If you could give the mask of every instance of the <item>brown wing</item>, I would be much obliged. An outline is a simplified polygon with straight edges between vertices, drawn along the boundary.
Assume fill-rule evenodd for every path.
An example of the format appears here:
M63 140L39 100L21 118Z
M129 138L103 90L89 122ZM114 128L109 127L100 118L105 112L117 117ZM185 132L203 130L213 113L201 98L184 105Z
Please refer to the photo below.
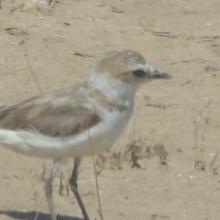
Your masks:
M19 130L20 129L37 129L40 133L51 136L57 136L64 137L76 134L85 129L90 128L95 125L101 121L101 119L94 109L86 107L81 99L80 101L79 91L75 91L75 95L69 96L67 92L58 93L57 95L47 95L36 97L13 106L6 108L0 108L0 128Z

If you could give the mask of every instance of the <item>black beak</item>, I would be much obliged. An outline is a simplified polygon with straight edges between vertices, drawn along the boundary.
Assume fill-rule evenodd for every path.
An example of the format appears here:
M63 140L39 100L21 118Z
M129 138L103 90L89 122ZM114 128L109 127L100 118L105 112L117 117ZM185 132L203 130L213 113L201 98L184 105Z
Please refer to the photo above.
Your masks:
M151 75L152 78L159 79L171 79L172 78L171 75L167 74L169 73L162 72L158 70L154 70L152 74Z

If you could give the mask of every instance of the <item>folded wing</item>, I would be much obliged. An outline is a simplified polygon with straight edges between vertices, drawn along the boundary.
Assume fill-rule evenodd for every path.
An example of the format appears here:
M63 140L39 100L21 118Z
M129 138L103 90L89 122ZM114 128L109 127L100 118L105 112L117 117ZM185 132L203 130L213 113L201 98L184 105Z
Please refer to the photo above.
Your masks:
M81 93L79 95L79 91L75 91L74 95L69 95L69 92L62 92L55 95L50 94L42 96L38 96L13 106L4 108L0 108L0 128L4 129L15 130L27 130L34 129L43 134L48 136L55 137L64 137L71 136L77 134L83 130L90 128L96 125L101 121L101 117L97 113L95 109L90 106L86 106Z

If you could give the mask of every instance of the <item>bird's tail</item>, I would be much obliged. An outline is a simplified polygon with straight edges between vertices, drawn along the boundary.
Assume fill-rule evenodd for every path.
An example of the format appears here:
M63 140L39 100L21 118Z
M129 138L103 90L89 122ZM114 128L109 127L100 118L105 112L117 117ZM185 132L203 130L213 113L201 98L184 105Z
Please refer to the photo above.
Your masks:
M42 158L58 158L60 155L61 157L60 152L62 149L62 144L55 138L46 137L40 134L40 133L33 130L28 131L20 130L12 130L0 129L0 143L4 148L12 150L20 153L25 155L37 157Z
M25 152L25 146L24 142L16 133L16 132L9 130L4 129L0 129L0 144L4 147L8 149L23 153L24 150Z

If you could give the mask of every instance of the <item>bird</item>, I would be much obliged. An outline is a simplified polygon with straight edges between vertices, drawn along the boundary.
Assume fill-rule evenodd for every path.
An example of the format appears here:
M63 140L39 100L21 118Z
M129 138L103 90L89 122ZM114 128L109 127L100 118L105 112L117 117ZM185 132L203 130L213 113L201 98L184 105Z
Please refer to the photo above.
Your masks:
M56 214L54 206L52 184L54 179L64 163L69 159L74 159L73 168L71 176L69 180L70 187L77 201L85 220L90 220L80 195L77 182L78 176L78 171L82 157L103 152L111 148L126 126L133 113L135 102L135 95L138 88L154 79L171 79L170 74L158 70L147 64L144 57L139 53L133 50L109 51L97 64L94 69L92 69L88 78L85 82L46 92L42 94L20 102L15 105L0 107L0 143L2 147L26 155L40 158L51 159L53 163L50 173L46 179L44 184L44 188L50 213L51 219L56 220Z

